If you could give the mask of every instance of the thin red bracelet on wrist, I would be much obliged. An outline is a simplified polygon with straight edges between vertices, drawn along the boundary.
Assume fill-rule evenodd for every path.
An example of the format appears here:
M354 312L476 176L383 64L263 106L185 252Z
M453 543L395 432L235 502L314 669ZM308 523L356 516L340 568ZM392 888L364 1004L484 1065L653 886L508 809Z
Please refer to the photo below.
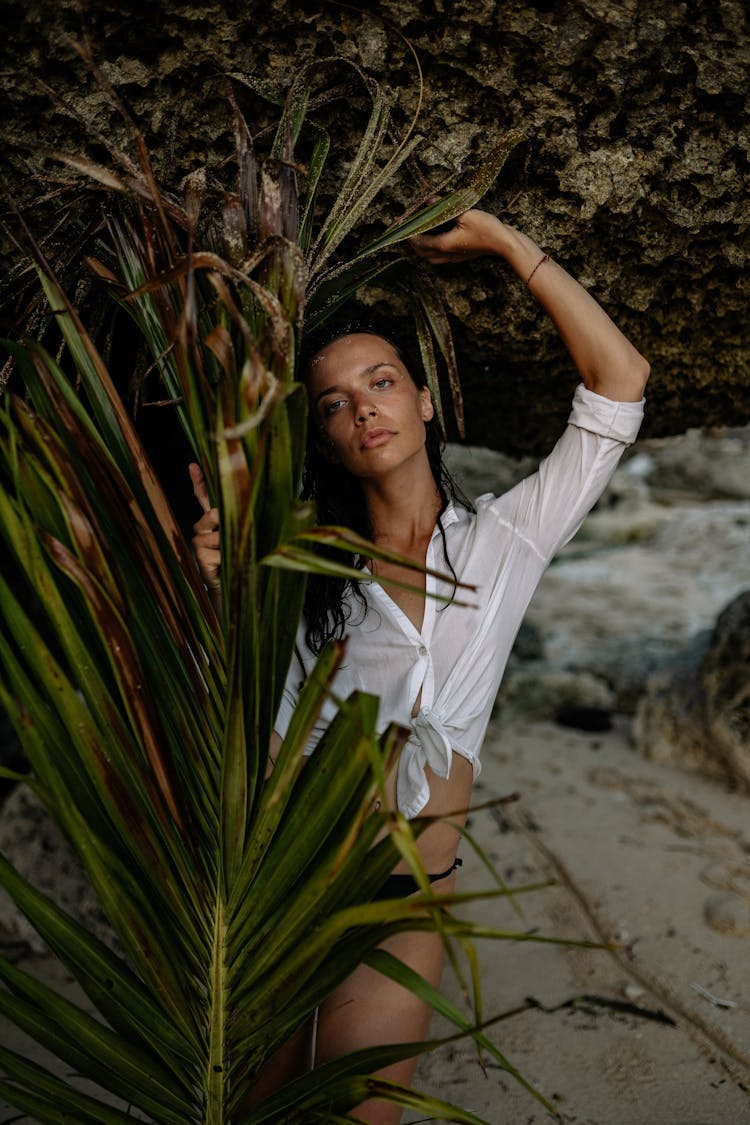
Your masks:
M531 281L538 269L551 259L551 255L547 253L539 260L531 272L525 283L525 287L528 289Z

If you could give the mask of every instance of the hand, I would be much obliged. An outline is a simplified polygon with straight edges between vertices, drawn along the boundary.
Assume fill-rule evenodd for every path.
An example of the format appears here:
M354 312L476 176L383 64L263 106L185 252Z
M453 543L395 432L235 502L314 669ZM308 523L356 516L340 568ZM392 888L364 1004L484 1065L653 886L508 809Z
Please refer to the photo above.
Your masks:
M409 241L416 253L433 264L441 264L468 260L484 254L502 255L505 244L504 236L506 229L496 217L486 212L476 209L472 209L458 216L452 229L441 234L433 235L429 233L412 237Z
M201 468L197 463L190 463L189 473L193 486L194 494L204 513L194 526L193 548L200 572L207 587L212 590L220 589L219 575L221 562L221 553L219 549L219 516L218 509L211 506L205 481Z

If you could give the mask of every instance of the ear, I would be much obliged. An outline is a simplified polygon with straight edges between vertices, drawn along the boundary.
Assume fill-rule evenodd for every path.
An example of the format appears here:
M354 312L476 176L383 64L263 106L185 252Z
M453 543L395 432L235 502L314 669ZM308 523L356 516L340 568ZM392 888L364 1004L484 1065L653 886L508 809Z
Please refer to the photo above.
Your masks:
M426 422L431 420L434 416L434 407L428 387L424 387L420 389L420 407L422 420Z

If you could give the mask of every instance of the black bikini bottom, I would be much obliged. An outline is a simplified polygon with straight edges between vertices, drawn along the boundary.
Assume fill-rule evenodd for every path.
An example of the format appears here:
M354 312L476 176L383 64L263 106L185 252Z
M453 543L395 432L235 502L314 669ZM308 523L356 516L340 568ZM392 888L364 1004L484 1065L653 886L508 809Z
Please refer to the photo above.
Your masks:
M396 874L388 877L380 889L373 897L372 901L377 901L393 898L406 897L421 890L413 876L408 874ZM454 870L462 865L462 859L457 857L454 863L449 869L441 873L428 875L429 882L433 883L450 875Z

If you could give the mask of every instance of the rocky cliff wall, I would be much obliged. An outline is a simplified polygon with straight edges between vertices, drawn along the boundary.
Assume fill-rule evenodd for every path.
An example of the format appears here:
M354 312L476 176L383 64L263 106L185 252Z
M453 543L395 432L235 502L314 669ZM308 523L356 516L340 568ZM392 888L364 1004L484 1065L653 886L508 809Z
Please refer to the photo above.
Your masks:
M127 0L79 5L69 0L5 0L2 71L6 105L4 134L71 148L84 144L99 157L104 151L51 102L39 79L55 89L87 121L111 137L121 128L104 96L65 42L86 33L105 73L141 122L165 180L173 182L202 163L217 169L229 150L226 72L253 77L270 94L285 87L304 61L338 55L359 63L386 84L393 95L395 123L402 128L417 105L415 50L424 73L419 174L437 188L446 176L467 174L503 131L520 126L529 139L515 151L484 205L531 234L589 287L652 362L647 433L660 436L698 425L738 424L750 418L747 309L749 100L747 8L742 1L566 0L561 3L422 0L385 0L369 13L323 0L306 3L185 3L161 0L146 6ZM553 330L520 284L493 261L443 270L441 281L454 321L466 396L469 441L516 453L538 453L549 447L562 421L575 377ZM5 186L26 202L35 191L34 177L54 169L39 153L5 145ZM356 99L323 109L338 143L355 127ZM419 194L420 182L409 171L373 222L381 222ZM235 88L248 118L260 128L271 106L236 80Z

